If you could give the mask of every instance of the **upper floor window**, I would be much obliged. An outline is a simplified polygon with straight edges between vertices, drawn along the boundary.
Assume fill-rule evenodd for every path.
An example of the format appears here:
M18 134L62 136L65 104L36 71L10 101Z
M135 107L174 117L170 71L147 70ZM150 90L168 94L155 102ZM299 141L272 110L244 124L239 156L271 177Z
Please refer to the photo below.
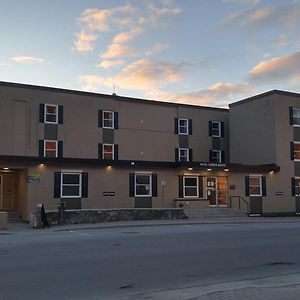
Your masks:
M300 160L300 142L294 142L294 160Z
M212 150L212 157L211 162L214 163L220 163L222 162L221 151L222 150Z
M102 127L105 128L113 129L114 127L114 112L110 111L103 111L103 119L102 117L103 122Z
M152 174L150 173L136 173L135 176L135 197L151 197L152 195Z
M212 136L215 137L221 137L221 122L213 121L212 122Z
M190 176L184 176L183 179L183 197L199 197L199 178L195 176L196 177Z
M262 176L258 175L250 175L249 178L249 196L262 196Z
M300 126L300 108L293 108L292 111L292 124L298 126Z
M57 141L45 140L44 143L44 157L57 157L58 152Z
M82 184L82 173L80 172L62 172L61 175L61 190L60 188L61 194L61 198L81 198L82 190L81 186Z
M101 158L105 159L112 160L114 159L114 145L112 144L104 144L102 145L103 149L102 153L103 157Z
M49 104L45 104L45 109L44 113L45 113L44 117L45 123L49 123L56 124L58 123L58 106L56 105Z
M179 156L178 158L179 162L188 162L189 160L189 149L185 148L179 148L178 154Z
M187 135L189 134L189 124L188 119L178 119L178 134Z

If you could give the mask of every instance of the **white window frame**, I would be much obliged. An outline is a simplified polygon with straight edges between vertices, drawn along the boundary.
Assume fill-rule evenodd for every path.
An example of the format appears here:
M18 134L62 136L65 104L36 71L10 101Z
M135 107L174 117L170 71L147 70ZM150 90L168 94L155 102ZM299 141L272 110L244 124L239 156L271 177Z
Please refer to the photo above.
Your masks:
M300 180L300 179L299 175L298 177L294 177L295 181L295 187L294 185L295 192L295 196L300 196L300 192L299 194L297 194L296 187L296 180Z
M212 121L212 137L221 137L221 122L219 121ZM218 132L217 136L216 134L213 134L213 130L214 132L213 127L214 124L218 124Z
M56 146L55 155L56 159L58 156L58 142L55 140L44 140L44 157L48 157L50 156L46 156L46 151L47 151L46 147L46 143L49 142L55 142ZM52 150L47 150L50 151Z
M53 124L58 124L58 105L52 104L45 104L44 111L44 123ZM55 122L47 121L47 107L54 107L56 108L56 112L55 116L56 116Z
M105 157L104 148L106 146L112 146L112 159L110 160L114 160L114 144L102 144L102 159L106 159L103 157Z
M108 129L114 129L114 112L112 111L107 110L103 110L102 115L102 127ZM105 119L104 117L105 113L111 113L112 117L112 124L111 128L110 126L105 126L104 123L105 125L105 120L111 120L109 119Z
M178 120L178 134L181 135L188 135L189 133L189 123L188 119L180 118ZM181 121L186 121L186 125L187 123L186 128L186 132L181 132L180 120ZM184 129L185 127L185 126L183 127Z
M212 150L212 162L215 163L221 163L222 161L222 154L221 150ZM218 152L219 154L219 161L214 161L214 155L213 154Z
M300 111L300 108L296 107L293 107L293 117L292 115L293 121L293 126L296 127L300 127L300 124L294 124L294 110L296 110Z
M183 197L186 198L199 198L199 177L197 176L183 176ZM187 179L188 178L196 178L197 180L197 187L196 185L197 191L197 195L195 196L191 196L185 195L185 187L186 189L185 183L185 179ZM190 185L189 187L191 187ZM193 187L195 187L194 185Z
M146 172L137 172L139 173L135 173L134 182L134 191L135 197L152 197L152 173ZM137 176L140 176L138 175L145 176L149 176L149 183L150 187L149 191L149 195L139 195L138 196L136 187L138 186L137 181Z
M62 171L61 174L60 195L60 197L63 198L82 198L82 172L76 171ZM78 184L63 184L63 175L79 175L79 195L75 196L67 196L63 195L63 186L78 186Z
M187 148L178 148L178 161L180 162L184 162L186 161L182 160L181 159L182 156L180 155L181 151L186 151L187 155L186 157L187 157L186 163L187 162L189 162L189 149Z
M295 149L295 145L300 145L300 142L293 142L294 144L294 155L293 153L294 157L294 161L300 161L300 159L295 158L295 151L296 153ZM299 152L300 152L300 151L296 151Z
M262 195L262 179L263 175L255 174L250 174L249 177L249 197L261 197ZM259 178L260 188L260 193L258 194L251 194L250 189L250 178Z

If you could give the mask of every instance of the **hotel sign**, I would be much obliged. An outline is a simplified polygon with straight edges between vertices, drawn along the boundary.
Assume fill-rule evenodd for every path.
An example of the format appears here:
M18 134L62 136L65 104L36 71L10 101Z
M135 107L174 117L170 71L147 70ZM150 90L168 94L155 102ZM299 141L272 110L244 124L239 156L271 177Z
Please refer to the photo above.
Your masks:
M198 164L202 167L226 167L226 164L220 163L213 163L201 162Z

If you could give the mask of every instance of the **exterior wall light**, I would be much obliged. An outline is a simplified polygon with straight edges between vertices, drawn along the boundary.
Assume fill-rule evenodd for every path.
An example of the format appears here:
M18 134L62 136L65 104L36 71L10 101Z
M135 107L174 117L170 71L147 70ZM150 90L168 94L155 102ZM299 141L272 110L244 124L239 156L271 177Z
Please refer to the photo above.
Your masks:
M192 168L188 168L189 171L192 171L194 169Z
M3 170L9 170L9 168L8 167L4 167Z
M225 172L229 172L229 169L225 168L227 169L224 169Z
M210 168L208 168L207 171L212 171L212 169Z

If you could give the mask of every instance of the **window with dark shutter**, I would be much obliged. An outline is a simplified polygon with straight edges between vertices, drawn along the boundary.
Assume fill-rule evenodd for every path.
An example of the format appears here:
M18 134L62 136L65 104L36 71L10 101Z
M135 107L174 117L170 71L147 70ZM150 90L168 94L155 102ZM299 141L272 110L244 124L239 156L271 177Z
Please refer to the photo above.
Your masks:
M63 124L63 116L64 112L63 107L64 106L60 105L58 107L58 124Z
M54 175L54 198L60 198L61 181L61 173L59 172L55 172Z
M157 174L152 174L152 197L157 197Z
M199 176L198 185L198 191L199 189L198 195L199 193L198 197L200 198L203 198L203 177L201 176Z
M88 198L88 173L82 173L82 198Z
M98 146L98 158L101 159L102 159L103 155L103 148L102 143L99 143Z
M178 182L179 194L179 198L183 198L183 176L178 176Z
M294 160L295 156L294 158L294 142L290 142L290 156L291 160Z
M118 160L119 158L119 154L118 145L114 145L114 160Z
M188 161L191 162L193 161L193 149L189 149L189 154Z
M225 163L225 151L221 151L221 163Z
M61 157L59 158L63 157L63 141L58 141L58 153L57 151L58 157Z
M209 150L209 162L212 163L213 159L213 151L211 150Z
M209 121L209 136L212 136L212 121Z
M175 125L174 123L175 127L174 126L175 129L175 134L178 134L178 118L175 118Z
M118 123L118 112L114 112L114 129L118 129L119 128Z
M129 173L129 197L134 197L135 195L135 173Z
M296 182L295 177L292 177L291 180L291 186L292 196L295 196L296 194L295 188L296 184Z
M188 127L189 135L192 135L193 130L192 129L192 119L189 119L188 122Z
M103 111L102 110L98 110L98 127L101 128L102 128L103 118Z
M179 162L179 149L177 148L175 148L175 162Z
M262 187L262 196L266 196L267 195L266 184L266 177L264 176L263 175L261 179Z
M39 140L39 157L44 157L44 140Z
M44 123L45 108L45 104L42 104L42 102L39 106L39 121L40 123Z
M245 176L245 196L249 196L249 176Z
M225 132L224 127L224 122L221 122L221 137L224 137L224 130Z

